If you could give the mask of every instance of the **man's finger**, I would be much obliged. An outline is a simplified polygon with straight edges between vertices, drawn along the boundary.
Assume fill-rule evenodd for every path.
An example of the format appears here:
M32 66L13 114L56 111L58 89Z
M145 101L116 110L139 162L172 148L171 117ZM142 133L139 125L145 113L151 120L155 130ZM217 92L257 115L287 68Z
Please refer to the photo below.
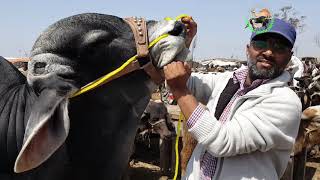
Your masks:
M176 67L176 65L177 67L176 62L171 62L171 63L165 66L164 67L165 78L172 78L170 77L174 76Z
M188 62L184 62L184 66L187 68L190 68L190 64L189 66Z
M191 74L191 68L190 64L189 64L186 62L184 62L184 65L186 70L188 74Z
M164 66L163 70L165 79L169 79L170 75L168 65L166 66Z
M193 19L192 18L191 16L186 16L182 18L181 21L184 22L189 22Z

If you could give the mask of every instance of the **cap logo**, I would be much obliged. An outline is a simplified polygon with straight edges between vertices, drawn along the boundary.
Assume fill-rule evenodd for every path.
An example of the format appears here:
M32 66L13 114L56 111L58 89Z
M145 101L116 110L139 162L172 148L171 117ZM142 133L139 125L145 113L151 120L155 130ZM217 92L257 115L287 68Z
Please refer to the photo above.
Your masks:
M246 21L246 27L244 28L249 28L253 33L258 34L267 32L272 28L274 21L269 10L265 8L262 8L257 14L255 10L251 10L252 16L253 17L247 20Z
M248 27L250 31L251 31L256 34L264 33L269 31L273 26L275 20L273 19L275 18L268 19L270 18L264 18L259 17L261 18L252 18L246 21L246 28Z

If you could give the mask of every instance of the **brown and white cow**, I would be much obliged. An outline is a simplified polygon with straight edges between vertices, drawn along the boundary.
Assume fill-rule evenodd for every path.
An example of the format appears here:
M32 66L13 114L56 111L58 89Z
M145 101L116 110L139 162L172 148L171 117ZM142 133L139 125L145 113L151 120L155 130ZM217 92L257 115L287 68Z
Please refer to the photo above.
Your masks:
M308 152L314 145L316 145L320 144L320 137L319 139L320 133L320 105L316 105L318 106L311 106L304 110L302 114L300 127L298 135L296 139L296 142L294 146L294 154L296 154L300 153L305 147Z

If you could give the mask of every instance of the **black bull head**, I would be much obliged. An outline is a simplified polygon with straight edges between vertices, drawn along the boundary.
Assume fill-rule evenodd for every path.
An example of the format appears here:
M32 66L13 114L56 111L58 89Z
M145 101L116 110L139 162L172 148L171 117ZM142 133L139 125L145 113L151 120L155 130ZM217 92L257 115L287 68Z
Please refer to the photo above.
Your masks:
M150 99L150 93L155 87L148 76L143 70L139 70L117 79L94 90L71 99L68 98L83 86L104 75L120 66L128 59L136 54L136 49L133 35L129 26L120 18L114 16L90 13L78 15L63 19L50 26L39 37L31 50L31 60L28 65L27 81L18 71L1 59L0 68L1 77L0 92L1 97L7 97L0 100L0 108L8 110L2 112L0 118L0 172L10 173L12 177L21 175L12 173L32 170L21 174L34 175L34 179L100 179L120 179L121 175L126 167L130 153L130 148L133 144L139 120ZM148 37L150 42L164 34L170 34L150 49L150 58L156 67L160 68L175 59L188 59L189 52L185 45L185 29L182 23L171 21L147 21Z
M164 104L165 103L161 102L150 101L143 114L141 118L141 123L139 128L141 132L142 131L149 129L151 129L152 133L159 134L161 139L170 139L174 134L174 126L171 120L170 114L168 113L167 108Z

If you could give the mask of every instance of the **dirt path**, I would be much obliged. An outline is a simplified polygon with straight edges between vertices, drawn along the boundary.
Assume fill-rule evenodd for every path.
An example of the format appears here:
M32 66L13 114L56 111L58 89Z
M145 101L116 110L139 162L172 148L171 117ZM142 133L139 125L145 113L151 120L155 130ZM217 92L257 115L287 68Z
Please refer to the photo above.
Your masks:
M306 164L306 178L304 179L309 180L320 180L320 158L315 158L313 159L309 159L307 163Z
M150 164L139 161L135 162L131 161L130 164L130 170L129 177L130 175L130 180L158 180L161 178L161 174L160 167L155 165Z
M168 178L161 175L160 167L156 165L149 164L144 162L138 161L135 162L131 161L130 164L130 180L164 180L168 179ZM320 158L315 158L313 159L309 159L306 165L306 175L305 180L320 180Z

